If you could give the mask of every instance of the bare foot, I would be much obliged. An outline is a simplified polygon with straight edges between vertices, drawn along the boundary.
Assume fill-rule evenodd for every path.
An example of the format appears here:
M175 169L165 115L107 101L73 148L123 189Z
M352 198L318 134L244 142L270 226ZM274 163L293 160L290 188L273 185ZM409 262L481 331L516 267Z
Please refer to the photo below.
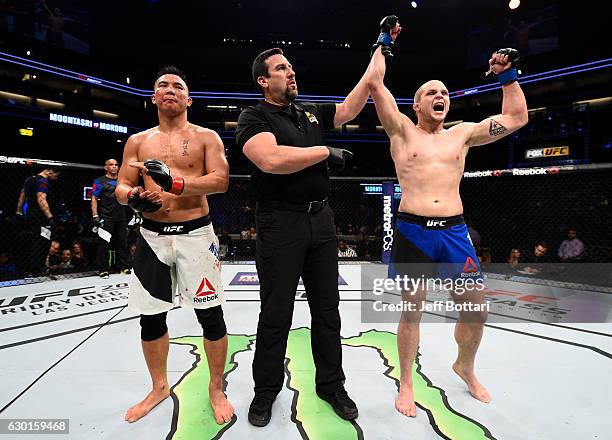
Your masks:
M162 401L167 398L171 394L167 386L163 390L154 390L149 393L142 401L132 407L127 411L124 419L131 423L135 422L146 415L156 406Z
M491 403L491 397L489 393L483 385L479 382L474 373L474 372L464 368L455 362L452 367L456 374L467 384L470 394L476 399L485 403Z
M218 424L222 424L228 422L233 418L234 410L232 406L221 389L213 389L209 388L209 394L211 406L213 410L215 418Z
M402 384L400 387L400 391L395 401L395 406L398 412L406 416L412 417L416 417L416 406L414 401L412 385L408 385Z

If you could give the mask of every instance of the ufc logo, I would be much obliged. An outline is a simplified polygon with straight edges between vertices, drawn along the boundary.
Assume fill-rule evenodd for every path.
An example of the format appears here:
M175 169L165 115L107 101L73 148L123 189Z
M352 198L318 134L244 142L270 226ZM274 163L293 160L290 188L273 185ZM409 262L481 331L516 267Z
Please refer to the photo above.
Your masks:
M166 232L180 232L183 228L183 226L178 226L174 225L172 226L167 226L163 228L163 231Z
M429 227L436 227L436 226L440 227L444 227L446 224L446 220L428 220L426 225Z

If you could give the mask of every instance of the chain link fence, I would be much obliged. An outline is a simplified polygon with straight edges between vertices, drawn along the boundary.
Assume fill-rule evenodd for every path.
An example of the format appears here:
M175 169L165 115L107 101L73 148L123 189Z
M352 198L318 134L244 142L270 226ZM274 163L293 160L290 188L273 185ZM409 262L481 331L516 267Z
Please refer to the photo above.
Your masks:
M96 253L99 237L94 233L90 207L91 189L94 179L104 174L104 168L100 166L53 161L0 156L0 172L4 177L3 189L0 195L0 285L34 282L57 278L69 278L97 273L95 265ZM18 213L18 200L26 179L50 168L61 171L57 180L50 180L46 199L55 222L49 229L51 233L49 237L41 237L41 224L28 217L27 205ZM131 226L129 232L129 243L135 243L137 227ZM46 257L39 259L32 256L40 253L36 248L41 241ZM110 250L108 256L111 265L115 265L115 250Z
M577 263L574 270L565 271L562 278L584 282L586 264L597 265L605 272L612 261L612 164L603 164L472 172L465 173L461 186L465 218L484 270L512 274L531 264ZM27 282L46 279L50 276L77 276L92 270L98 239L92 230L89 190L94 179L104 173L103 167L48 161L41 161L0 156L0 171L6 179L0 198L0 282ZM332 177L330 204L335 213L341 260L381 261L384 230L382 183L390 178ZM18 198L25 178L42 170L46 166L57 166L61 171L60 177L51 183L48 195L49 204L56 220L50 240L59 242L59 250L72 249L74 242L80 243L87 264L63 271L41 266L39 274L30 273L30 244L38 232L32 230L16 212ZM248 176L232 176L227 193L208 196L212 220L220 240L220 257L226 261L253 261L255 253L255 200ZM580 254L565 260L560 259L559 249L571 228L585 248ZM138 232L138 225L129 226L129 244L134 244ZM560 278L556 272L542 271L535 278ZM598 284L612 283L605 274L599 273ZM546 247L544 256L535 253L538 245ZM396 210L400 192L396 187Z

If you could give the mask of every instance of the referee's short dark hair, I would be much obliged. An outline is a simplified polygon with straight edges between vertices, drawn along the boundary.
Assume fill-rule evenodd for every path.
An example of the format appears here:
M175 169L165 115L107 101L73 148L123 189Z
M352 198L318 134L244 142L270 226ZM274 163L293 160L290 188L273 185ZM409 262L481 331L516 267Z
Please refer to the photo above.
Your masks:
M259 84L257 80L260 76L269 77L268 67L265 61L270 57L277 54L283 55L282 48L274 48L268 49L260 53L254 60L252 67L252 76L255 83L258 89L263 92L263 88Z

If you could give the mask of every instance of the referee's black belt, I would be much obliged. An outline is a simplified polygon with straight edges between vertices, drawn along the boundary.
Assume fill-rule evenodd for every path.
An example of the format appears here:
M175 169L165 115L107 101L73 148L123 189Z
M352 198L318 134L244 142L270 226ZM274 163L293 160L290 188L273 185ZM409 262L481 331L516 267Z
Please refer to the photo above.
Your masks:
M318 201L313 201L301 204L296 204L270 200L262 201L257 202L257 211L285 210L308 213L315 213L319 211L325 207L328 203L328 199L327 197L322 200Z

